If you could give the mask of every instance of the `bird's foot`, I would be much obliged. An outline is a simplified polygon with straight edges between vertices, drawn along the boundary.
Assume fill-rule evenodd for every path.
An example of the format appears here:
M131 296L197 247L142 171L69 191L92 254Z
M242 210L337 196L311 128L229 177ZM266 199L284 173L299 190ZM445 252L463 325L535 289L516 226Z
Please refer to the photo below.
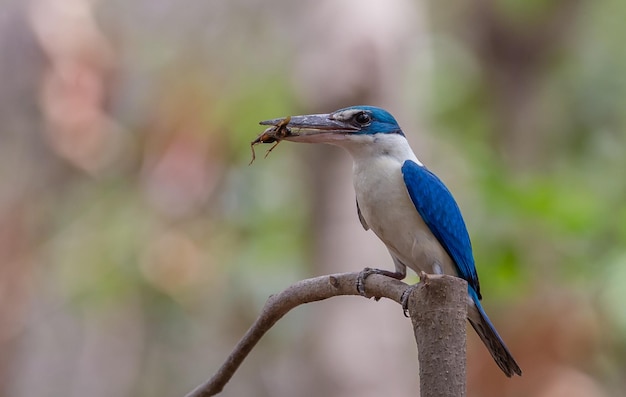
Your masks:
M365 290L365 279L371 275L374 274L384 275L385 276L400 280L406 276L399 272L393 272L385 270L366 267L359 274L357 278L356 284L356 288L358 292L361 296L367 297ZM379 300L381 297L375 297L375 300Z
M361 296L367 297L366 293L365 292L365 287L364 283L366 278L373 274L378 274L377 269L366 267L359 274L357 278L356 284L356 288L358 292Z
M401 296L401 304L403 311L403 313L405 317L409 317L408 312L408 308L409 298L413 290L419 286L419 283L416 283L407 287Z
M420 270L419 274L420 282L410 286L406 288L406 290L402 293L401 298L401 304L403 309L403 313L405 317L409 317L408 312L408 308L409 298L412 292L418 287L420 283L424 283L424 285L428 285L430 279L438 278L442 276L438 274L428 274Z

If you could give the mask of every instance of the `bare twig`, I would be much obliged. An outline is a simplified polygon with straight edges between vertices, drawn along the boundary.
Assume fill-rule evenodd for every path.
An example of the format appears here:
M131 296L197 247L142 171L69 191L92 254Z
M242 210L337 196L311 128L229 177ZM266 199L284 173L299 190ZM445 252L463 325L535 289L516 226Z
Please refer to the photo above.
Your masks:
M245 358L264 334L281 318L290 310L300 305L342 295L358 295L356 288L356 281L359 273L343 273L307 279L297 282L278 294L270 296L258 318L239 342L224 363L212 377L185 396L188 397L207 397L219 394ZM365 284L365 290L369 297L384 297L401 303L402 296L409 286L402 282L385 276L374 274L367 278ZM422 300L421 294L428 293L429 288L417 288L412 292L409 307L417 338L418 333L415 319L419 310L416 303ZM462 346L462 351L455 352L456 355L462 354L463 360L459 362L460 368L453 368L454 371L460 372L463 379L465 378L465 325L464 320L460 329L448 330L449 334L461 334L462 344L458 343L454 346ZM439 283L439 279L454 278L445 276L437 279L429 280L428 285ZM432 338L438 338L432 332L433 327L428 327L425 332L430 333ZM462 394L442 394L442 396L464 396L464 390ZM420 366L424 365L420 353ZM466 305L466 301L462 301L461 306ZM436 333L438 327L433 328Z

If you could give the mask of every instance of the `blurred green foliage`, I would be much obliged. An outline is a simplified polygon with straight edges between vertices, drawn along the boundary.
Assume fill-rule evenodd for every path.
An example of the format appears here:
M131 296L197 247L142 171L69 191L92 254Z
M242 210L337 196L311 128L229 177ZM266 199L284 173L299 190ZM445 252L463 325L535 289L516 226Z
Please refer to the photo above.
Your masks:
M86 317L104 315L113 307L121 312L139 305L145 359L136 395L153 395L155 379L168 379L164 395L176 393L202 370L179 364L190 356L213 369L254 318L266 297L298 279L311 276L313 201L300 150L283 143L264 161L266 145L256 146L256 162L250 166L250 143L263 129L257 122L298 112L292 68L299 51L293 22L301 8L281 2L217 4L212 2L187 8L174 3L106 2L96 6L99 27L110 43L105 61L86 50L87 66L107 96L94 106L106 114L105 129L117 137L77 160L61 150L81 146L79 136L54 134L54 111L46 120L44 109L16 121L1 110L0 115L7 119L0 175L7 182L1 190L1 221L23 211L25 220L6 224L28 246L17 256L37 262L33 307L44 306L50 296L63 302L60 310ZM616 348L605 376L619 386L626 358L626 288L626 57L624 48L626 1L587 2L499 0L485 3L513 38L506 48L542 49L546 55L528 54L512 60L481 38L490 20L477 17L481 10L477 4L432 4L432 83L428 106L422 117L439 152L432 156L434 170L461 178L446 181L457 196L470 229L483 291L491 306L522 303L543 289L574 291L590 300L611 333ZM29 94L8 89L7 102L19 102L20 108L43 107L46 77L28 77L42 85ZM560 22L559 15L569 15L571 20L560 34L530 37L544 21ZM112 160L92 169L84 165L110 146ZM39 74L54 65L54 53L47 53ZM15 183L21 172L36 177ZM200 344L213 353L209 357L197 351ZM35 230L19 235L22 223ZM293 336L305 325L283 332ZM37 129L26 122L42 119ZM408 103L405 110L412 112L418 106ZM77 113L69 105L68 120Z

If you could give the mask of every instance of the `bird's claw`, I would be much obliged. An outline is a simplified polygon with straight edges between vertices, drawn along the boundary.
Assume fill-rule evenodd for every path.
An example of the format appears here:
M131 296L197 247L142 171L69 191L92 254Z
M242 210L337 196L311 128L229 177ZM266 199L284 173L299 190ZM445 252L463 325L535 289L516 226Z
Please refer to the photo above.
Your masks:
M403 311L403 313L405 317L409 317L408 313L409 311L408 307L409 301L410 296L414 289L418 287L419 283L416 284L408 286L402 294L401 297L401 304Z
M419 283L414 284L408 287L404 291L401 296L401 304L403 309L403 313L405 317L409 317L408 313L408 309L409 299L412 292L418 287L421 282L426 286L429 286L429 280L434 278L441 277L441 275L435 274L429 274L421 270L418 275L420 279Z
M405 273L401 272L393 272L385 270L366 267L359 274L357 278L356 284L356 288L358 292L361 296L368 297L365 291L365 279L371 275L374 274L382 275L388 277L398 280L405 278ZM381 298L380 296L376 296L373 298L378 302Z
M356 288L359 294L364 297L369 298L365 290L365 279L373 274L387 275L388 272L378 269L366 267L358 275L356 284ZM374 296L374 301L378 301L382 298L379 296Z
M365 279L371 275L377 273L376 270L378 269L374 269L367 267L366 266L359 274L357 278L356 285L357 292L362 296L367 297L365 290Z

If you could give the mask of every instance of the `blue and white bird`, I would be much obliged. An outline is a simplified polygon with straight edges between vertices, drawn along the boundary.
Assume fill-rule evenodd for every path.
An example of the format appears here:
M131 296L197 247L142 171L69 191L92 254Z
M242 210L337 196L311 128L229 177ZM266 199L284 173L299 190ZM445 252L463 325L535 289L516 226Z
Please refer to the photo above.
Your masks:
M428 274L448 274L464 278L468 284L468 320L476 331L498 365L507 376L521 375L521 370L481 306L480 287L469 236L459 208L450 192L438 177L431 172L419 161L409 145L403 132L392 115L383 109L370 106L355 106L338 110L332 113L297 116L292 116L286 126L290 132L284 139L297 142L333 144L344 148L352 155L354 162L353 170L358 214L361 223L366 230L371 229L387 247L395 265L395 272L373 269L373 272L400 279L405 278L407 266L418 273L422 271ZM277 125L285 119L263 121L261 125Z

